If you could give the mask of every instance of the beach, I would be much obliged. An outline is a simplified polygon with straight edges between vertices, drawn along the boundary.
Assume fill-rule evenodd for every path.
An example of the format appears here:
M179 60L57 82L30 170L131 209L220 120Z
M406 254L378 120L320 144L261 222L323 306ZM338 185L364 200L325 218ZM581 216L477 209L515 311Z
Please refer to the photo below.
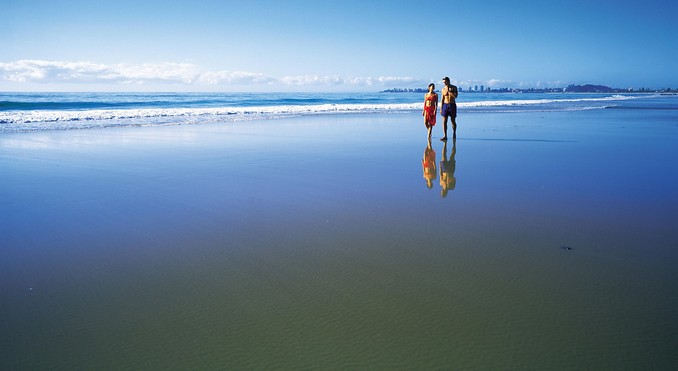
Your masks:
M343 113L190 125L104 128L0 134L0 334L0 369L330 369L678 369L678 227L678 110L628 109L460 114L457 141L441 142L441 118L433 130L434 176L427 181L422 161L429 146L420 112Z

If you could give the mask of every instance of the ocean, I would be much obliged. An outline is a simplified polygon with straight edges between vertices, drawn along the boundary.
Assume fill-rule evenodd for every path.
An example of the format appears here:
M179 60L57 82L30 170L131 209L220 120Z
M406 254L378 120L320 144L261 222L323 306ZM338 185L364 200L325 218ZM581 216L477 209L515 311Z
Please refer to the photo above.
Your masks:
M183 125L270 119L307 115L408 112L421 109L423 98L422 93L376 93L137 93L0 93L0 133L143 126ZM676 95L644 94L498 93L467 93L461 92L457 102L460 115L466 113L574 111L639 107L677 107Z

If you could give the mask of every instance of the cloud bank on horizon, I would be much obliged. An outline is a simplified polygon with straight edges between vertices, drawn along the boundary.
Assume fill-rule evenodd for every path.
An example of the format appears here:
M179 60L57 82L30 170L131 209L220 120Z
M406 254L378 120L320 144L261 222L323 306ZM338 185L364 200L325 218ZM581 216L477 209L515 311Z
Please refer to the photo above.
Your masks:
M250 89L255 91L261 89L290 89L309 90L331 88L347 90L360 90L422 87L439 79L427 79L408 76L345 76L299 75L276 77L257 72L237 71L207 71L192 63L175 63L171 62L134 64L123 63L105 64L82 61L75 62L67 61L20 60L15 62L0 63L0 79L18 87L53 86L63 85L85 89L89 87L105 88L109 90L123 89L142 90L161 90L170 87L181 90L215 90ZM453 80L454 83L464 87L472 85L483 85L489 87L553 87L563 85L560 81L544 83L518 83L508 80L492 79L487 81Z
M189 63L154 63L132 64L123 63L113 64L105 64L82 61L77 62L34 60L20 60L15 62L0 63L0 78L10 83L31 85L36 84L70 84L86 86L91 85L105 85L112 88L136 86L141 88L164 87L170 86L188 88L215 88L248 87L252 88L263 87L297 87L301 88L326 87L363 88L382 88L423 85L427 81L413 77L382 76L372 77L302 75L275 77L263 73L242 71L205 71L195 64Z

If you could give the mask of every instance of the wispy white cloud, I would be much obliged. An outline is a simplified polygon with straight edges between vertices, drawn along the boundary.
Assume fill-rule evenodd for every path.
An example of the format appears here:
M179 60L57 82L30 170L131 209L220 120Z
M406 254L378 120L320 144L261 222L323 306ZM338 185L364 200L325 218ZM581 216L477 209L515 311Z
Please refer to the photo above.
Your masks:
M345 77L334 75L327 76L319 75L303 75L275 77L262 73L241 71L204 71L194 64L188 63L118 64L101 64L89 62L75 62L32 60L20 60L15 62L0 63L0 80L16 83L34 83L55 85L67 83L72 84L142 85L175 84L195 87L204 86L218 87L241 86L319 87L386 87L426 85L426 80L410 77L385 76L377 77Z
M243 85L266 84L274 83L276 79L261 73L256 73L240 71L218 71L216 72L207 72L201 73L197 81L199 84L216 85Z
M170 63L148 64L114 64L110 65L87 62L73 62L30 60L22 60L8 63L0 63L0 75L3 79L14 82L53 83L105 83L134 84L154 82L165 82L190 84L197 80L200 75L195 66L191 64Z
M346 77L336 76L303 75L299 76L289 76L283 77L277 80L281 84L292 86L325 86L372 87L386 87L420 85L424 85L426 80L410 77L393 77L389 76L373 77Z
M493 87L491 88L498 87L506 87L514 85L513 81L509 80L493 79L491 79L486 82L487 87Z
M338 76L329 76L307 75L298 75L296 76L288 76L282 77L277 80L280 84L288 86L336 86L341 85L345 83L344 79Z

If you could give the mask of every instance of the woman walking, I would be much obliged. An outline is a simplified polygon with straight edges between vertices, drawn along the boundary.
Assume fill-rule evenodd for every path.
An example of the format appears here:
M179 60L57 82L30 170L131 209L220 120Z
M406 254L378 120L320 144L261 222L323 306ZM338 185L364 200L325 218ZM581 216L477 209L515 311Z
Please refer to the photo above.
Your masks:
M425 95L424 100L424 106L422 114L424 117L424 123L428 131L428 138L431 139L432 129L436 122L436 116L438 100L438 96L435 92L435 86L432 82L428 87L428 91Z

